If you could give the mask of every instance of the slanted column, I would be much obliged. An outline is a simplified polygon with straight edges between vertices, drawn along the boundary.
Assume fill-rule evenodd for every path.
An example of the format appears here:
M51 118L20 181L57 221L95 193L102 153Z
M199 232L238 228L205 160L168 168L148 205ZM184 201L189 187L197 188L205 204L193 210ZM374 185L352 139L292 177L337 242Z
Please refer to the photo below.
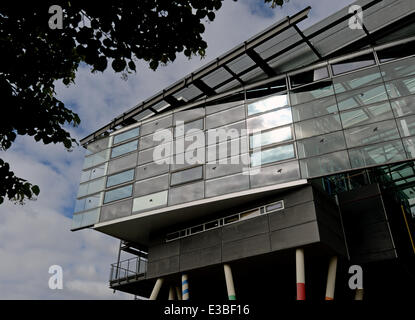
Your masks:
M182 299L185 300L189 300L189 294L188 279L187 274L183 274L182 277Z
M163 283L163 278L158 278L154 286L151 294L149 299L152 300L156 300L160 290Z
M226 264L224 264L224 268L225 278L228 296L229 300L236 300L235 290L234 285L233 279L232 272L230 265Z
M335 285L336 278L337 264L337 256L332 256L329 262L327 281L326 290L325 300L332 300L334 299Z
M297 293L297 300L305 300L305 276L304 255L304 250L300 248L296 250L296 273Z
M174 300L174 290L172 286L170 286L169 289L169 293L168 300Z
M180 289L177 285L175 288L176 290L176 294L177 300L182 300L182 294Z

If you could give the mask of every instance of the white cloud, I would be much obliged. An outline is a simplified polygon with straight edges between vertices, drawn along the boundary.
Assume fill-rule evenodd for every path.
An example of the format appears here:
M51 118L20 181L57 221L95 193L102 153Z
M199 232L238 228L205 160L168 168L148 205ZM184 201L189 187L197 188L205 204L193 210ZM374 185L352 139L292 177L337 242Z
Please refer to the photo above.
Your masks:
M15 205L7 202L0 207L0 299L59 299L132 298L132 296L120 293L113 294L108 287L109 266L116 260L118 241L91 230L70 232L71 219L64 216L65 210L73 205L80 174L83 154L80 148L71 153L66 152L61 145L44 145L37 143L30 137L19 137L13 147L5 153L1 153L0 157L11 163L12 169L18 176L23 177L40 186L41 193L37 201L29 201L25 206ZM278 8L271 10L269 15L257 15L252 12L252 0L243 0L236 3L232 1L225 1L214 22L207 25L206 38L208 45L206 60L195 58L189 61L181 55L176 62L154 72L142 63L137 67L137 74L130 75L128 81L121 80L120 76L108 70L103 73L91 74L88 68L79 68L76 79L76 84L67 88L60 84L57 88L58 95L69 108L73 107L79 114L82 120L81 127L70 130L79 139L104 125L113 118L181 78L277 21L311 4L314 8L310 19L314 20L322 18L346 5L351 1L314 0L305 2L291 1L284 5L283 9ZM48 285L49 275L48 270L53 263L62 266L64 275L64 290L49 290Z

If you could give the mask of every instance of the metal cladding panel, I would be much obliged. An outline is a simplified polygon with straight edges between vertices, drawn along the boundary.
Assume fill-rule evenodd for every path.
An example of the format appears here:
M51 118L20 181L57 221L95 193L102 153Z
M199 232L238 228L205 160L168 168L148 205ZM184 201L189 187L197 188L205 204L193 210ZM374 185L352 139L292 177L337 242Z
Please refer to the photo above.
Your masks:
M205 117L205 108L194 108L196 109L191 109L178 112L174 113L174 119L173 123L174 125L179 121L187 122L201 118Z
M299 167L297 159L296 161L286 162L271 166L269 166L258 169L258 173L253 174L250 176L251 184L252 188L270 185L273 184L283 183L289 181L300 179L300 174ZM254 167L251 171L256 169Z
M235 260L247 257L266 253L270 251L270 241L269 234L262 234L234 241L225 242L222 246L222 260L225 261Z
M166 128L168 129L163 129L162 136L161 135L156 133L147 135L140 138L139 149L143 150L154 147L158 145L163 144L168 141L172 140L173 135L173 131L172 128ZM163 137L163 139L159 139L159 137ZM169 137L169 139L166 138Z
M151 262L148 262L147 272L146 277L149 278L157 277L169 274L178 272L179 270L179 256L173 256L171 257Z
M146 195L150 193L154 193L160 191L168 189L169 181L169 175L163 175L157 177L142 181L139 181L134 184L134 196L141 196Z
M144 165L136 167L136 180L141 180L156 176L170 172L169 171L169 164L168 164L149 163Z
M231 108L241 105L243 105L243 101L236 101L234 102L224 103L212 105L208 105L205 107L206 111L206 115L208 115L225 110Z
M180 271L191 270L199 267L203 267L211 265L221 263L221 244L207 248L203 248L203 250L197 250L184 253L180 255Z
M310 201L314 200L313 190L312 186L308 185L303 187L297 188L289 192L287 192L284 196L284 204L285 208L291 207L296 205Z
M180 240L180 245L181 251L180 249L181 254L188 252L205 248L214 246L221 243L221 233L222 235L221 229L217 229L209 231L200 233L193 236L184 238Z
M141 136L145 136L146 135L154 132L157 130L164 129L170 127L172 124L172 119L173 119L172 115L169 115L169 116L159 119L146 123L141 126Z
M222 232L222 238L223 242L226 242L238 240L260 234L264 233L268 233L269 229L268 224L268 217L265 215L260 217L239 222L240 223L231 224L223 227Z
M166 191L162 191L156 193L150 194L143 196L135 198L133 202L133 212L140 212L157 208L163 207L167 205L167 196L168 192Z
M128 199L128 200L121 201L108 205L102 207L100 217L100 222L105 221L107 221L131 215L132 205L132 199Z
M148 261L151 262L162 259L168 258L174 256L179 255L180 246L178 241L174 242L164 243L158 245L149 247L148 257Z
M108 167L108 175L118 172L135 167L137 164L137 151L126 156L121 157L110 161Z
M215 163L206 163L206 179L218 178L224 176L234 174L241 172L245 169L246 171L249 167L249 154L244 154L244 155L232 157L233 158L228 159L227 163L222 164L214 162ZM237 164L231 164L234 160Z
M172 205L202 199L204 196L204 181L199 181L201 182L194 183L172 188L169 191L169 205Z
M317 220L316 219L316 214L314 205L314 201L308 202L284 209L284 210L269 214L269 218L270 230L273 231L293 227L297 225Z
M228 110L216 113L212 115L206 117L206 125L207 129L210 129L226 125L230 123L236 122L245 118L245 106L243 105Z
M271 247L273 251L287 249L318 242L320 241L318 226L317 221L313 221L283 229L271 232Z
M235 192L241 191L249 189L249 175L245 174L236 174L238 175L224 177L212 180L206 181L205 192L205 197L211 197L225 194Z

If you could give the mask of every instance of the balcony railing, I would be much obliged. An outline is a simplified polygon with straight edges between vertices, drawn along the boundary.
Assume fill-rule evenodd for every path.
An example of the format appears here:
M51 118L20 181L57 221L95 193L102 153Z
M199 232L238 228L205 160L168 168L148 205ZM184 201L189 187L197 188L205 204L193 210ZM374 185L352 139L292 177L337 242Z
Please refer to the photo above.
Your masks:
M147 259L142 257L135 257L125 260L121 261L118 263L113 263L111 266L110 279L110 283L127 281L134 280L144 277L147 271Z

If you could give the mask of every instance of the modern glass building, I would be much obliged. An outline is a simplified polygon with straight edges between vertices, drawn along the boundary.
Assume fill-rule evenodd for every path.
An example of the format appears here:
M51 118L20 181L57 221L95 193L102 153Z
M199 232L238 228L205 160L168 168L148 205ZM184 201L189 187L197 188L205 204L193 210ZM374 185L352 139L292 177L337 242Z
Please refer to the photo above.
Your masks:
M275 287L275 297L283 299L323 299L360 297L363 291L348 287L350 265L362 266L365 297L375 299L388 296L401 297L400 288L414 285L415 157L415 2L408 0L356 1L361 8L363 17L359 28L349 26L355 13L346 8L301 32L297 24L307 18L310 7L277 23L125 113L81 141L87 150L71 230L91 228L120 240L120 251L111 267L110 288L154 299L258 298L257 293L267 287Z

